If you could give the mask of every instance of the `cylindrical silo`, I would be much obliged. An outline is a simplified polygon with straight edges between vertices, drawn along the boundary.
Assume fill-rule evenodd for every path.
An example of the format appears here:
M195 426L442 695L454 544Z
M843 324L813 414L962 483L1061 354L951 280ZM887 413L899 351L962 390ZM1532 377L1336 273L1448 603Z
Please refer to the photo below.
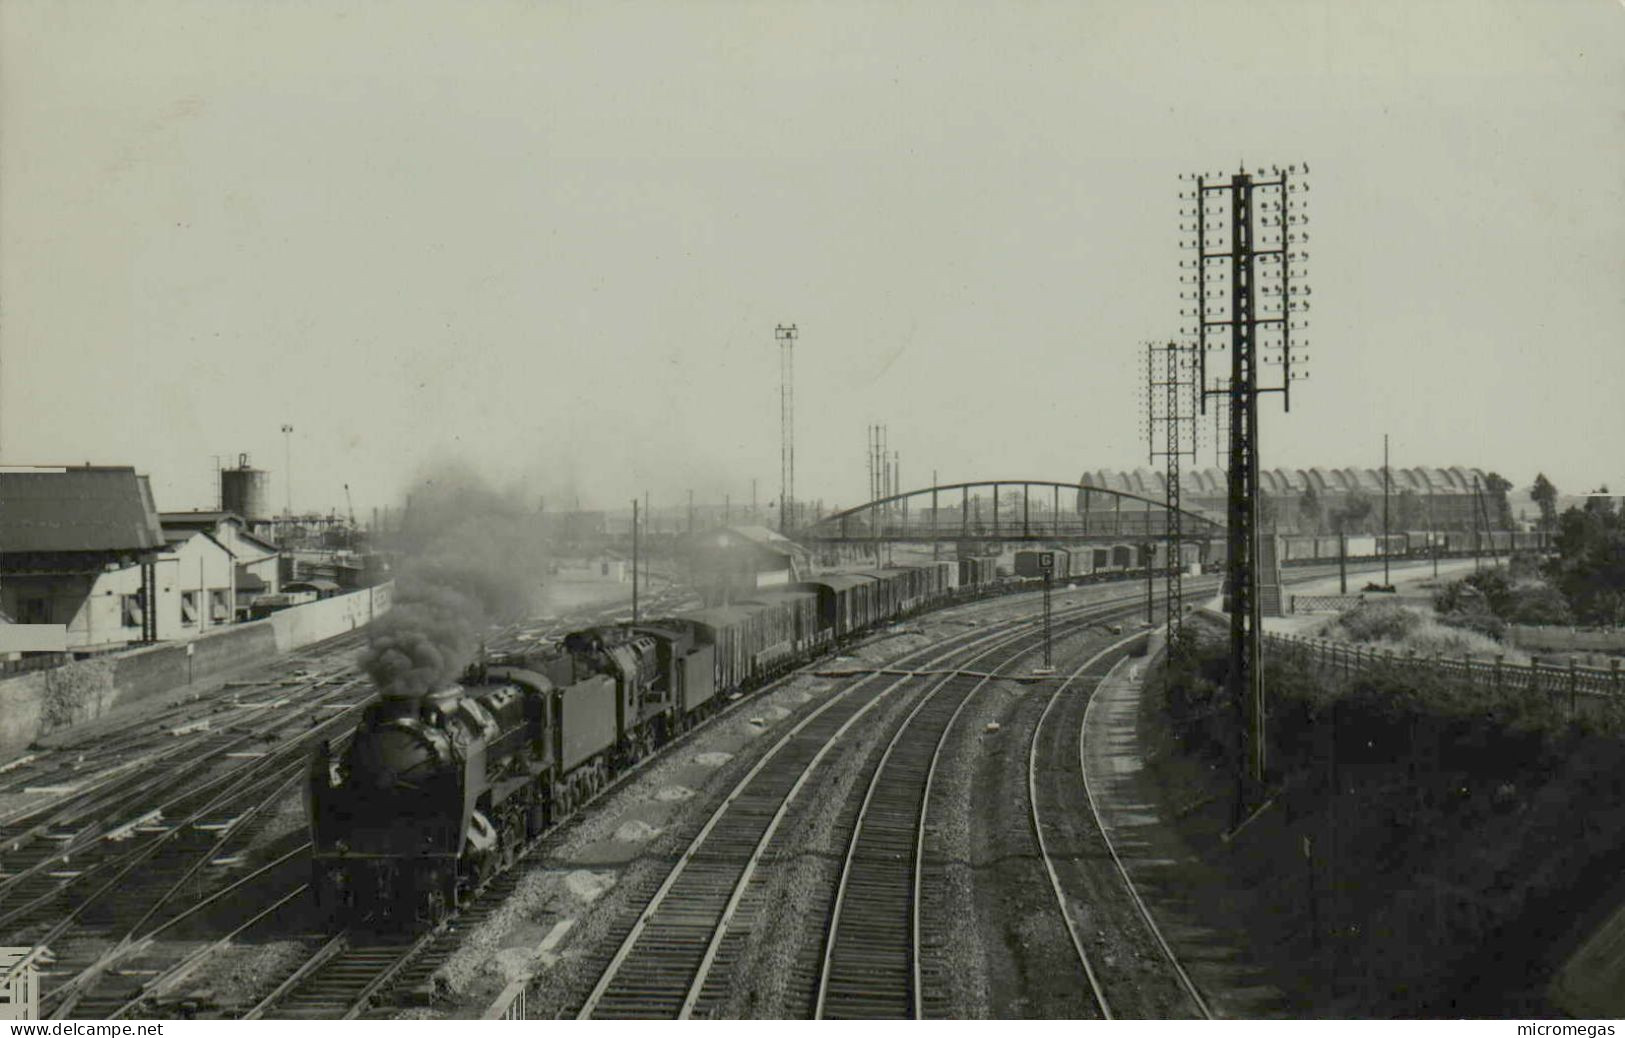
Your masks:
M268 505L269 475L267 471L250 467L247 454L241 454L237 468L221 469L220 474L221 510L235 513L249 522L264 521L273 518Z

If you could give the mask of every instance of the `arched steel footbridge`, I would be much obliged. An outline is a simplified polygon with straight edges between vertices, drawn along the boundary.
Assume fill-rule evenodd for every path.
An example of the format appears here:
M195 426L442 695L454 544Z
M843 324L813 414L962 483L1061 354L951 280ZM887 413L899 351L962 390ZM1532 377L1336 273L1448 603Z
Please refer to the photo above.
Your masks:
M1196 541L1222 539L1226 530L1222 520L1201 510L1181 509L1171 514L1166 502L1123 491L1083 483L1036 480L989 480L937 485L890 496L828 515L794 533L796 539L809 545L859 544L866 542L969 542L982 541L1109 542L1163 540L1176 528L1181 538Z

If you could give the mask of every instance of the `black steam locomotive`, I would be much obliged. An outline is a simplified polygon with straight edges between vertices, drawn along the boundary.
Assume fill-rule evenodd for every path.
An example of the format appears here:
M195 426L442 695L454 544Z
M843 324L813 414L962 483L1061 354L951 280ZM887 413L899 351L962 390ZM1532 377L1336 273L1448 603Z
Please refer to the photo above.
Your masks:
M370 704L342 757L318 751L308 788L317 902L348 917L431 924L440 920L489 875L510 865L519 847L603 786L613 775L706 714L716 700L714 646L697 643L693 625L674 621L646 626L601 628L577 632L554 654L495 658L472 667L461 684L418 698L381 698Z

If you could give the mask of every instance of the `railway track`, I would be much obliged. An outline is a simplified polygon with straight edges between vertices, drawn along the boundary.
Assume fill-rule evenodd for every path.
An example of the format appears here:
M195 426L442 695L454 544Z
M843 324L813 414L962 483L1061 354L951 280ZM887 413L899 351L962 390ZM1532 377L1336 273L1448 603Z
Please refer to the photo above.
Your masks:
M999 675L1035 652L1038 643L1028 636L994 650L1002 659L987 668L988 676L951 679L919 701L888 744L865 793L845 859L828 931L815 1011L817 1018L925 1018L923 949L943 939L923 910L922 890L931 793L949 731L974 696ZM1093 659L1099 659L1143 636L1138 633L1117 640Z
M1079 667L1051 694L1032 732L1027 763L1027 804L1030 829L1072 949L1085 976L1096 1008L1104 1020L1120 1016L1213 1018L1207 1003L1161 932L1127 873L1116 859L1089 788L1083 766L1083 729L1095 689L1116 662L1100 654ZM1132 942L1136 955L1091 954L1099 945L1099 935L1108 928L1117 942Z
M906 695L932 693L954 681L955 672L1010 644L1034 640L1032 617L1003 624L998 630L955 636L945 652L941 642L888 665L886 672L905 671L904 676L883 684L881 672L866 676L825 700L765 752L700 829L667 877L625 929L625 935L604 966L595 987L578 1008L580 1017L682 1017L708 1014L725 993L725 978L757 908L751 879L802 786L831 749L878 704L904 689ZM1059 613L1062 623L1125 608L1120 601L1111 605L1096 603ZM911 672L946 668L950 674L924 675Z

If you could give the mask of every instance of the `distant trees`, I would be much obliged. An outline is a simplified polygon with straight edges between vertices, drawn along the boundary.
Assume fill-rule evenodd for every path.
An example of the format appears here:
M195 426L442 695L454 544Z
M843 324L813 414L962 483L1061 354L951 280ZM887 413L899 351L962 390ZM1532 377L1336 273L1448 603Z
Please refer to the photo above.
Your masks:
M1404 489L1393 500L1393 510L1391 516L1391 526L1394 531L1403 531L1423 528L1426 524L1426 510L1419 498L1412 490Z
M1557 512L1556 508L1557 488L1545 477L1544 473L1538 473L1531 488L1531 497L1540 509L1540 530L1551 531L1556 527Z
M1259 508L1257 520L1259 530L1276 530L1279 509L1273 495L1268 493L1259 493L1258 498Z
M1508 499L1508 492L1513 488L1513 484L1499 473L1492 471L1485 476L1485 491L1489 498L1489 520L1496 529L1510 529L1512 525L1512 516Z
M1368 528L1376 507L1370 496L1358 490L1352 490L1345 495L1342 507L1334 510L1331 516L1333 528L1340 533L1361 533L1374 532Z
M1299 525L1300 532L1311 534L1318 534L1322 532L1324 523L1323 504L1312 484L1305 488L1300 496L1298 505Z
M1583 509L1569 508L1558 521L1553 543L1558 556L1548 565L1548 575L1567 601L1577 619L1584 623L1615 626L1625 620L1625 517L1616 512L1612 499L1605 497L1592 497Z

